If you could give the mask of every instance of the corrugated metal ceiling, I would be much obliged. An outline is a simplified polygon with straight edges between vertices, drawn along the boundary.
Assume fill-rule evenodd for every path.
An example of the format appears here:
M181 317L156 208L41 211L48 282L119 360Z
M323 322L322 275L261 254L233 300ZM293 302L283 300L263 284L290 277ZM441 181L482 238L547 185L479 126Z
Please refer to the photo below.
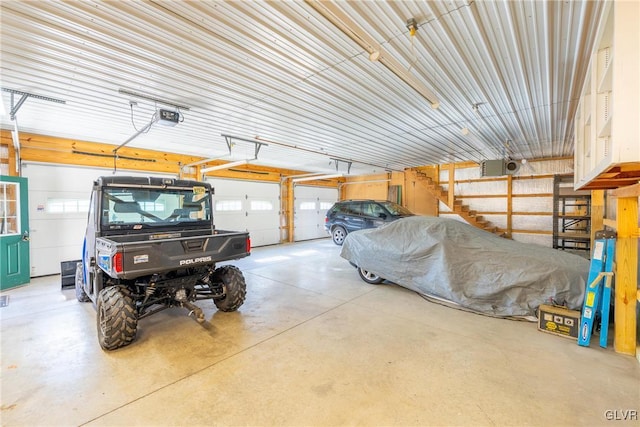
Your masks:
M164 105L121 93L123 89L186 106L183 122L171 128L154 125L149 132L133 140L129 145L212 158L228 154L223 134L270 143L259 151L258 164L314 171L336 171L336 157L340 173L352 162L351 175L428 164L510 157L517 160L572 155L573 118L602 4L594 1L338 1L317 3L313 1L69 1L2 1L1 6L1 87L66 100L65 105L29 98L20 108L16 117L21 131L120 145L150 121L155 109ZM345 14L353 23L438 97L440 107L434 110L427 101L379 61L370 61L368 52L317 10L327 7ZM239 141L225 159L235 160L254 157L254 145ZM419 28L412 38L405 22L414 17ZM10 93L4 91L1 96L6 112L11 109ZM13 128L10 117L3 113L2 128Z

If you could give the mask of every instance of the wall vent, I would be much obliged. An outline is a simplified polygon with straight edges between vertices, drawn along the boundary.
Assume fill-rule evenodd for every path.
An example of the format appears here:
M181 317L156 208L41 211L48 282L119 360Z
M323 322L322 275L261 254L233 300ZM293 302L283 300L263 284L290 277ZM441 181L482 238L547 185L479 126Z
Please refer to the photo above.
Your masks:
M504 160L501 159L497 160L486 160L481 163L481 177L494 177L501 176L505 175L505 164Z

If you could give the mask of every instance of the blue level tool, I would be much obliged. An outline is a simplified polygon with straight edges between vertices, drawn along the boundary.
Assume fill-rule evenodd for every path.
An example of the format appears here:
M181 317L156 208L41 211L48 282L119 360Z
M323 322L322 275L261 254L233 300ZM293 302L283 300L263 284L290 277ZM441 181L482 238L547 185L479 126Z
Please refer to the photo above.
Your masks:
M613 274L613 267L615 256L615 242L616 236L615 232L603 230L596 232L593 251L581 319L578 340L578 344L582 346L589 346L595 319L598 314L600 318L600 346L606 349L607 343L611 293L611 286Z

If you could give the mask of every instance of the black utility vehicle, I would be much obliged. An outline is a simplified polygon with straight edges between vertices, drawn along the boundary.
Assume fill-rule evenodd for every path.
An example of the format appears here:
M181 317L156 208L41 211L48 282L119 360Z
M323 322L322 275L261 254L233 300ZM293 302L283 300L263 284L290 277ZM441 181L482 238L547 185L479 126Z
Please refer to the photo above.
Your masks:
M325 220L325 230L332 235L333 242L337 245L342 245L347 234L353 231L377 227L400 218L414 215L409 210L395 203L388 201L364 200L347 200L335 203L327 212Z
M123 177L100 177L94 182L85 237L82 260L77 266L75 287L77 299L82 302L92 301L97 309L97 334L101 348L111 350L130 344L136 336L138 320L173 306L186 308L200 323L205 321L202 309L193 303L198 300L210 299L220 311L235 311L243 304L246 293L245 279L237 267L229 265L216 268L217 262L245 257L250 254L249 233L215 229L212 213L212 189L209 183L167 178Z

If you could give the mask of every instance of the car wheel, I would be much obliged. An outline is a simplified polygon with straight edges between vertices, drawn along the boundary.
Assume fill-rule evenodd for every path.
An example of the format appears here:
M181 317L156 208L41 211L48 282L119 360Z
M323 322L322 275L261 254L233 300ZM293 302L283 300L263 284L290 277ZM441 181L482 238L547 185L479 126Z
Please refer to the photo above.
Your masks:
M333 229L332 233L332 237L333 241L336 245L342 245L347 234L346 230L342 227L341 226L337 226Z
M98 339L101 347L105 350L113 350L130 344L135 338L137 331L137 315L134 302L128 289L122 286L110 286L101 290L97 299L97 325Z
M362 280L370 284L378 284L382 283L385 279L373 273L362 268L358 268L358 273Z

